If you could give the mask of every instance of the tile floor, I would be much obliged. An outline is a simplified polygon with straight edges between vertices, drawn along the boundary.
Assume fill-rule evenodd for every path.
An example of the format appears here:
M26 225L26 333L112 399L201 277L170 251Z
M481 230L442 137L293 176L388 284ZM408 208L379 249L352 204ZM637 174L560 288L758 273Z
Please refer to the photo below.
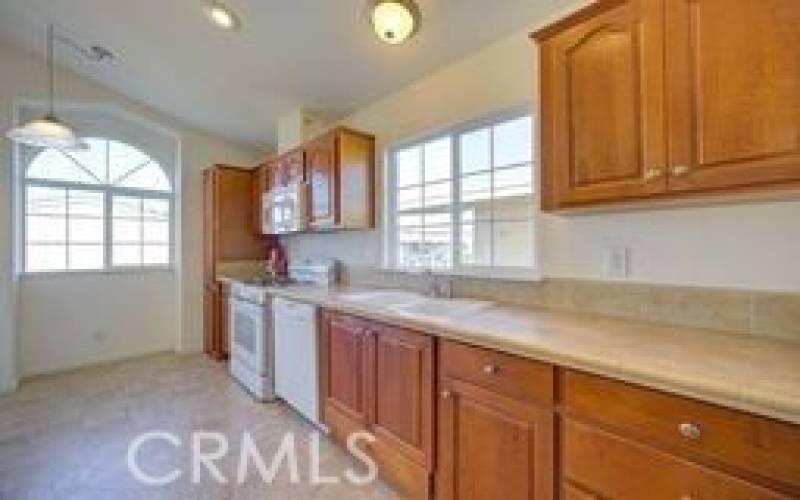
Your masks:
M244 499L391 499L399 497L379 481L367 486L355 486L343 479L337 484L310 484L311 459L307 451L314 428L283 404L262 404L254 402L228 376L223 366L199 356L158 355L153 357L88 368L26 381L17 394L0 397L0 500L139 499L235 500ZM273 483L266 484L251 465L251 472L241 485L237 480L241 435L249 432L268 467L286 432L295 432L300 483L293 483L284 461ZM199 484L192 483L191 433L198 431L220 432L230 436L232 452L219 462L220 469L229 480L228 484L218 484L205 470ZM143 470L153 475L162 475L178 468L184 472L179 480L167 486L150 486L139 483L128 470L126 458L129 444L140 433L155 430L172 432L182 440L182 447L175 447L164 441L151 441L140 448L139 461ZM320 446L320 469L323 475L344 477L344 470L364 471L363 465L323 437Z

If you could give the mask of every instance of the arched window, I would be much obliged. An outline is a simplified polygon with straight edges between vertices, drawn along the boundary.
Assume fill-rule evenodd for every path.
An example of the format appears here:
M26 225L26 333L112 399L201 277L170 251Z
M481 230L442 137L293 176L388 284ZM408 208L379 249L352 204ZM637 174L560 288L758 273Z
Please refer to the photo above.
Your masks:
M172 261L172 234L173 192L170 180L161 165L145 153L125 143L103 138L90 138L85 140L88 145L87 151L71 152L46 148L31 157L24 174L24 241L23 270L27 272L96 270L152 266L169 266Z

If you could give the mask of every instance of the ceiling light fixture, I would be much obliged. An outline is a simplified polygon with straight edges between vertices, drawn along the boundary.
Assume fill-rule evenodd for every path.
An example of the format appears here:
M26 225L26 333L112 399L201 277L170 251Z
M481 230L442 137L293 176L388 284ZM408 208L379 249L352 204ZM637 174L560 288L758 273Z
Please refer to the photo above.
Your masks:
M418 5L412 0L370 0L371 6L370 20L377 35L381 41L394 45L401 44L410 38L418 31L421 17Z
M213 23L224 30L237 30L241 25L239 18L229 7L218 1L211 1L206 4L205 9L206 14Z
M87 145L77 137L73 129L66 125L55 116L54 107L54 67L53 54L55 37L52 23L48 26L47 37L47 60L48 82L48 111L45 116L31 121L10 131L6 134L7 138L17 143L38 147L52 147L65 150L85 150Z

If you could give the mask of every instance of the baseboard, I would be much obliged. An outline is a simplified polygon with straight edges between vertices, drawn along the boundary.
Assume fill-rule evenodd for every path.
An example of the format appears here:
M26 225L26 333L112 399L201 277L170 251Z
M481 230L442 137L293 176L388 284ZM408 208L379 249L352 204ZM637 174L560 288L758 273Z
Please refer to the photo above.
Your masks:
M128 354L124 354L117 356L112 356L82 363L72 364L59 367L54 367L44 370L40 370L30 373L24 373L21 379L26 380L74 372L87 368L118 364L122 362L133 361L161 355L174 355L177 353L172 349L157 349L157 350Z

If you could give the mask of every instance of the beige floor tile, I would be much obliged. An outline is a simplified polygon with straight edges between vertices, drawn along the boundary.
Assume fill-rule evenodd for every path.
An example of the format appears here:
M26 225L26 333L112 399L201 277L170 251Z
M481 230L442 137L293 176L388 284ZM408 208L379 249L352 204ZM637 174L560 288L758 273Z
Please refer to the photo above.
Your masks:
M25 382L17 394L0 398L0 500L95 500L160 500L336 499L381 499L398 498L381 482L360 488L343 482L335 485L310 485L309 443L315 428L284 404L258 404L230 379L224 367L201 356L159 355L42 377ZM241 437L245 431L250 434L268 465L287 432L294 432L301 483L293 484L286 468L282 467L274 481L267 484L253 471L241 485L236 480ZM191 482L190 444L192 431L220 432L230 436L232 453L219 463L229 482L219 485L206 474L198 485ZM185 445L177 450L169 444L154 442L141 449L140 462L145 471L155 474L179 467L185 472L178 482L167 486L156 487L139 484L127 469L126 454L130 441L143 431L162 430L174 432ZM340 475L355 463L344 451L323 437L320 442L320 461L323 475Z

